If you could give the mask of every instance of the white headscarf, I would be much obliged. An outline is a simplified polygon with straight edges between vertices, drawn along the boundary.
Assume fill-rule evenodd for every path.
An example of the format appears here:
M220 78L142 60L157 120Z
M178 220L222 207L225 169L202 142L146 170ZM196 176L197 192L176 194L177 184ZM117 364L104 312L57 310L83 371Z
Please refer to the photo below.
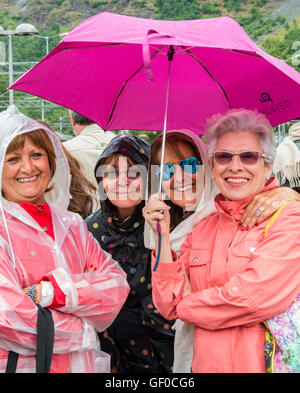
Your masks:
M290 127L289 132L289 136L285 137L282 143L278 146L274 163L273 170L276 176L279 180L281 185L288 181L291 188L300 187L300 151L294 141L300 140L300 122L297 122Z
M5 156L7 148L10 143L16 136L36 130L41 129L45 131L53 145L56 157L56 171L49 185L53 184L53 188L44 195L47 202L54 203L66 208L68 207L70 198L70 191L69 193L71 175L67 159L62 149L60 140L56 134L47 127L21 113L16 106L12 105L8 107L8 109L0 113L0 196L2 203L7 206L9 202L2 197L2 174Z
M200 154L204 168L204 187L201 199L198 204L194 212L175 227L170 234L171 247L178 255L181 246L186 237L192 230L196 224L203 219L215 212L216 210L214 203L214 196L218 193L217 188L212 179L208 163L207 147L200 137L191 131L187 130L175 130L173 131L167 131L167 135L183 134L189 138L194 144ZM145 232L144 239L146 248L155 249L155 240L153 232L149 225L146 222L145 227ZM149 169L151 166L151 161L149 164Z

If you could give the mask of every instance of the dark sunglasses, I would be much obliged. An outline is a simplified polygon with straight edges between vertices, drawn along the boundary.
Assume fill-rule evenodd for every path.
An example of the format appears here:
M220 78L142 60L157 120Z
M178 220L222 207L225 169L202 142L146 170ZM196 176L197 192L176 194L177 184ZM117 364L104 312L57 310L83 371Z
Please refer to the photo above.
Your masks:
M230 164L234 156L239 156L239 158L242 164L247 165L252 165L256 164L259 158L264 157L262 158L267 158L267 156L260 152L256 151L245 151L238 153L234 153L226 151L217 151L212 154L212 158L216 161L215 162L221 165L226 165Z
M194 157L190 157L192 158L187 158L182 160L177 163L167 163L163 165L163 169L162 178L163 181L167 181L171 179L173 176L175 172L175 165L179 165L182 171L187 172L185 173L195 174L199 165L200 165L200 161L196 158ZM158 172L157 170L158 175L160 175L160 168L158 168Z

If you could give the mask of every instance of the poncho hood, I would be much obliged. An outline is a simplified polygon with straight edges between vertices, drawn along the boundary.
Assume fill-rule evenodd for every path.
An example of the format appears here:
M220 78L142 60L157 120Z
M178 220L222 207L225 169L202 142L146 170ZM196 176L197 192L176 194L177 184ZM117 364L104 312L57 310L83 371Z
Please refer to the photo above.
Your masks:
M3 205L9 212L13 214L14 209L12 209L13 205L17 205L13 202L7 201L2 195L2 174L6 151L11 141L18 135L24 134L38 129L42 129L45 131L53 145L56 157L56 170L49 186L53 185L52 190L45 193L45 199L47 202L56 204L67 209L70 198L70 180L71 178L70 171L67 159L62 149L60 140L54 132L44 125L26 116L20 112L16 106L11 105L8 109L0 113L0 187L1 189L0 198Z

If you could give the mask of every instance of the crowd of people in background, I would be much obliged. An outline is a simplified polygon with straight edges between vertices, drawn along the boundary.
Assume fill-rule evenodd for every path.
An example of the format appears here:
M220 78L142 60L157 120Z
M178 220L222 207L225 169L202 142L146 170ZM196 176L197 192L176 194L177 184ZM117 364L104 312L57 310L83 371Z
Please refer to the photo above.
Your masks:
M90 372L151 374L213 372L300 372L300 311L298 298L300 277L300 194L300 122L291 125L289 135L276 150L273 128L263 114L243 109L230 110L226 115L216 115L207 122L204 143L201 137L188 130L171 130L166 133L164 158L161 164L162 135L157 136L150 145L148 135L116 134L106 131L80 114L70 111L75 137L62 144L49 124L28 118L12 106L0 113L0 174L1 178L0 213L0 293L1 299L0 328L0 369L5 372L10 352L17 353L17 372L35 372L38 306L50 309L54 323L54 342L50 372ZM161 177L162 192L158 191Z

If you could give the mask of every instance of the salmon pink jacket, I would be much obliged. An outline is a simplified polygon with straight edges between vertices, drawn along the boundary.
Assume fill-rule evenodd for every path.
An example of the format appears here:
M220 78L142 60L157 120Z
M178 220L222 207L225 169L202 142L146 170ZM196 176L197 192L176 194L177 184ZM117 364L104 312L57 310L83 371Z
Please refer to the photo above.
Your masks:
M45 193L46 200L51 211L54 239L45 232L28 212L19 205L0 196L0 371L5 371L9 350L19 354L17 372L35 372L37 306L21 289L46 280L51 281L54 291L55 302L49 306L53 316L55 333L51 372L93 372L110 371L109 356L101 352L97 332L105 330L114 320L127 297L129 288L124 272L108 253L102 250L91 234L87 230L85 223L79 215L68 211L70 178L69 168L59 140L53 132L46 127L26 117L14 108L10 108L0 114L0 186L2 182L2 172L7 146L16 135L43 128L48 135L53 145L56 156L56 169L51 190ZM86 273L91 267L96 272Z
M152 275L153 295L154 303L161 314L168 319L179 319L194 325L194 352L192 366L192 372L240 373L247 372L261 373L266 372L264 355L265 337L265 328L262 322L287 310L299 293L300 284L300 206L297 202L289 203L276 219L265 237L264 230L268 220L247 231L242 231L238 225L246 207L254 195L243 201L225 201L222 195L218 194L215 199L217 213L213 214L199 223L182 245L179 260L173 252L174 263L164 263L160 261L158 268ZM184 282L184 271L186 271L190 281L193 293L182 297ZM276 179L271 179L262 192L279 186Z

